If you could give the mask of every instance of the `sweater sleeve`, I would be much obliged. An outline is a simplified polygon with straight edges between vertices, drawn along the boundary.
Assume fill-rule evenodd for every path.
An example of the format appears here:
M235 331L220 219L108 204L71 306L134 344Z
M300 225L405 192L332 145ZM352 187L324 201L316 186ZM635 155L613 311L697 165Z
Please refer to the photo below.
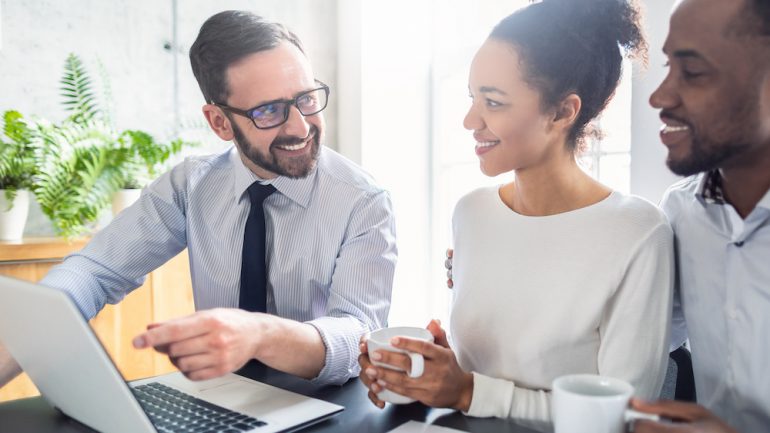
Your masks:
M539 421L549 422L550 418L550 392L545 390L535 390L518 387L512 381L486 376L473 371L474 385L471 403L467 415L477 417L515 418L520 420Z
M673 235L668 225L663 223L656 226L635 248L619 286L609 301L602 316L599 329L601 341L597 360L598 374L624 379L635 387L635 395L647 399L656 398L659 394L666 372L668 351L668 338L674 276ZM550 389L530 389L518 386L512 381L487 376L474 372L474 387L471 404L467 415L478 417L495 417L525 420L535 426L546 425L551 422Z
M621 283L606 309L600 325L600 345L598 357L598 367L600 374L624 379L634 386L636 396L646 399L658 398L667 371L668 348L674 280L674 262L673 233L667 223L660 223L646 237L642 238L630 260Z

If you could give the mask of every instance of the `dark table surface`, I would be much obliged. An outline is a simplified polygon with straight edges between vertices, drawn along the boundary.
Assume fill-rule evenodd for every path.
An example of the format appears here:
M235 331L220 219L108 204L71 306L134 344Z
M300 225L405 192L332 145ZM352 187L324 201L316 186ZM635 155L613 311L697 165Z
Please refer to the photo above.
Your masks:
M517 425L511 421L491 418L477 418L467 417L458 412L445 409L431 409L419 403L404 405L388 405L382 410L374 406L367 398L367 391L357 378L341 386L331 386L319 387L299 378L259 366L251 365L240 371L240 374L265 383L344 406L345 410L331 418L302 430L304 432L345 432L370 433L387 432L411 420L424 422L470 432L491 432L536 433L536 431ZM0 404L0 433L37 433L58 432L75 433L92 432L92 430L63 415L50 407L42 397L37 397L8 402Z

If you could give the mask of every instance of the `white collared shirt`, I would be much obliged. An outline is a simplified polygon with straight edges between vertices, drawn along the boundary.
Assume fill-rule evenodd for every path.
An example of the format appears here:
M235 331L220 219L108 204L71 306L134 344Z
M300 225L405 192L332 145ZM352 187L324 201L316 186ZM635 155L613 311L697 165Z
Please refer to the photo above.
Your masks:
M741 218L733 206L719 199L722 195L712 172L687 178L670 187L661 204L670 221L676 237L678 274L676 295L681 306L674 309L674 329L672 347L681 344L688 334L692 350L697 400L739 431L745 433L761 432L770 430L770 190L766 193L755 208L745 219Z

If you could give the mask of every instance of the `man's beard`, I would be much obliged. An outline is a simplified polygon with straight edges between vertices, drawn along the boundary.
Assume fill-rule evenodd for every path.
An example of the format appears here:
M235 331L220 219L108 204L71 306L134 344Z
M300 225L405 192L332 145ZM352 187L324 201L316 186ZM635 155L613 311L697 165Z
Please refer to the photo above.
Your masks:
M758 129L758 113L755 109L757 103L752 103L751 97L745 97L740 105L733 105L732 109L726 107L725 112L732 114L721 123L726 126L711 125L711 130L704 133L706 129L677 117L663 110L660 116L675 119L689 127L691 144L688 154L682 159L674 160L669 153L666 163L670 170L678 175L688 176L721 168L732 159L744 153L751 148L750 133Z
M307 177L315 166L317 161L320 149L320 136L318 128L311 123L308 137L282 136L276 137L270 145L268 154L261 153L257 147L252 145L235 122L231 122L233 127L235 142L243 154L253 163L263 169L284 177L295 179ZM303 143L310 138L310 153L295 157L277 157L275 150L276 146L294 145Z
M694 128L690 125L691 137L691 145L689 154L683 159L675 160L667 158L666 163L670 170L674 173L681 176L690 176L698 173L710 171L721 168L725 162L742 153L750 146L743 141L728 143L721 143L701 137Z

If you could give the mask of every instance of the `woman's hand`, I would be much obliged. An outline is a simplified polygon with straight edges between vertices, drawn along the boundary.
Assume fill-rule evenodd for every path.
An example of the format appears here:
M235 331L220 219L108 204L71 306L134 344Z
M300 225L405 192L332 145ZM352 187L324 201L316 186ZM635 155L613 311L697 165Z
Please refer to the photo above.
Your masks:
M422 354L424 358L424 372L420 378L410 378L405 372L368 365L362 368L361 377L367 376L365 383L370 388L370 398L379 408L381 401L376 400L376 394L384 389L412 398L432 407L449 407L467 412L470 406L473 390L473 375L461 369L453 352L449 346L445 332L438 321L432 320L427 329L434 335L435 343L397 336L390 341L393 346L408 351ZM368 355L371 359L402 369L407 372L411 370L411 361L407 355L385 351L378 351Z
M385 402L378 399L376 394L372 389L373 380L367 375L364 373L370 368L375 368L369 358L366 336L362 336L360 340L359 347L361 353L358 358L358 361L361 368L359 376L360 380L369 391L368 394L369 399L380 409L384 408Z

